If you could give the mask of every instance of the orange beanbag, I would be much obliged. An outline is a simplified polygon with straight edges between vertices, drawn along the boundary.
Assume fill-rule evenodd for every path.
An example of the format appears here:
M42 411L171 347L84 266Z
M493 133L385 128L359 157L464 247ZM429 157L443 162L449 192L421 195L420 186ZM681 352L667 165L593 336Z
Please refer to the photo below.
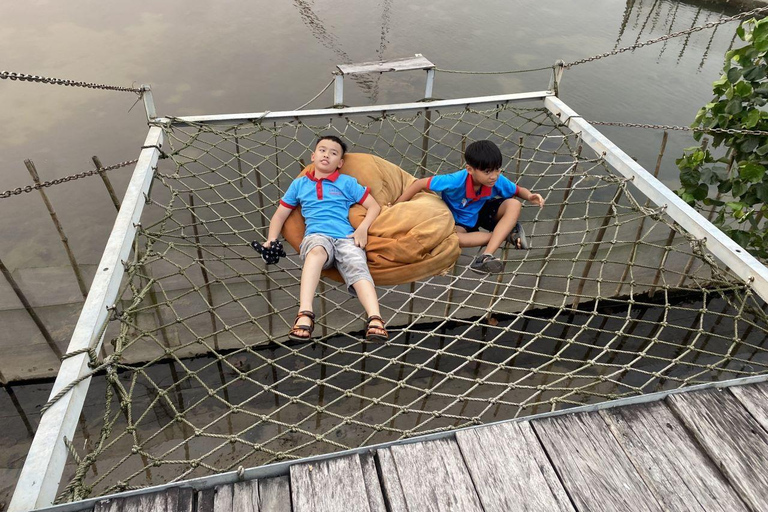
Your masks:
M416 178L390 162L369 154L348 153L344 157L344 164L340 171L357 179L359 183L370 188L372 195L383 209L369 229L366 251L370 271L376 285L389 285L406 283L426 278L449 269L456 261L460 253L458 238L455 232L453 216L440 198L431 193L419 193L410 201L387 207L387 203L393 203ZM305 233L305 224L299 208L295 208L285 223L282 232L287 242L297 251ZM366 214L366 209L358 204L350 209L349 219L353 227L359 226ZM335 269L329 269L323 274L338 281L343 281ZM310 164L298 176L303 175L314 168L314 164Z

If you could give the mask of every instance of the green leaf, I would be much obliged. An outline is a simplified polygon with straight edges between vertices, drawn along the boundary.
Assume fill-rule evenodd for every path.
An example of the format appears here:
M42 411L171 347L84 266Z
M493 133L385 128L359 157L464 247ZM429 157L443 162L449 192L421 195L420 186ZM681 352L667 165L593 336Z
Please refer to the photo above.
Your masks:
M755 187L756 191L756 196L762 203L768 204L768 182L763 182L763 183Z
M732 67L726 72L726 77L729 82L733 84L737 83L740 79L742 75L742 70L737 67Z
M743 98L748 98L752 95L753 91L753 87L747 82L742 81L734 85L734 90L737 95Z
M752 183L756 183L762 181L766 171L765 167L759 164L753 163L745 163L739 165L739 174L742 179Z
M739 145L739 149L742 153L747 154L751 153L756 150L762 140L756 136L749 136Z
M704 184L700 184L692 193L695 200L702 201L707 197L709 190L708 186Z
M751 109L747 114L744 120L744 127L750 129L755 127L759 121L761 117L760 111L756 109Z
M742 102L740 98L736 98L729 101L725 109L725 113L733 115L740 113L742 109Z
M749 185L738 179L734 179L731 183L732 183L731 191L731 195L736 198L740 197L749 187Z
M766 68L762 65L757 66L750 66L745 68L742 72L744 79L748 81L754 82L759 81L766 77Z

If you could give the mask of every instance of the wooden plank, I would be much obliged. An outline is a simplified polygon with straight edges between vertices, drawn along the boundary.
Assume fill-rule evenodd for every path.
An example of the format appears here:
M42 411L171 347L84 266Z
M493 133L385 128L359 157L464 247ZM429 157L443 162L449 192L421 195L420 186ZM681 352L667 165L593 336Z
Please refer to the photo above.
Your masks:
M94 512L120 512L122 499L105 499L105 500L98 501L94 507Z
M259 484L258 480L249 480L251 481L238 482L233 485L233 504L232 508L233 512L259 512Z
M485 512L497 511L502 512L519 509L529 511L549 512L553 511L570 512L575 511L528 421L521 423L507 423L457 432L456 439L479 496Z
M213 512L215 489L209 488L210 489L205 489L198 492L197 508L197 512Z
M213 512L232 512L233 508L233 486L229 483L224 485L216 486L213 507Z
M140 512L141 500L141 496L130 496L122 500L121 508L121 512Z
M369 507L372 512L387 512L381 487L375 464L374 456L371 452L360 455L361 466L362 466L364 482L368 498Z
M762 383L740 386L734 386L728 389L750 413L759 424L768 432L768 382L760 382Z
M412 57L404 58L378 62L369 62L350 64L343 64L336 66L343 75L389 72L425 69L432 69L436 66L427 59L420 55Z
M667 402L724 474L742 498L755 510L763 510L768 500L768 434L740 403L731 392L717 389L668 396Z
M613 510L658 511L662 509L598 413L577 413L534 421L533 426L573 502L578 510Z
M259 480L259 512L292 512L291 500L290 481L288 476L279 477Z
M169 512L172 510L167 507L167 492L163 491L161 492L157 492L150 494L141 496L140 504L139 508L140 512Z
M389 448L386 448L377 450L376 454L381 472L381 481L385 498L389 503L391 512L408 512L408 509L400 479L394 459Z
M749 510L722 474L702 450L688 431L663 402L652 402L644 404L604 410L600 412L621 446L665 510L676 511L713 511L733 512Z
M319 462L290 466L292 504L295 512L346 512L351 511L370 512L361 463L358 454Z
M477 512L484 511L456 441L452 439L440 439L434 441L394 446L390 447L407 505L408 511Z
M178 512L193 512L194 498L194 490L191 488L179 488L178 500L176 508L171 510L175 510Z

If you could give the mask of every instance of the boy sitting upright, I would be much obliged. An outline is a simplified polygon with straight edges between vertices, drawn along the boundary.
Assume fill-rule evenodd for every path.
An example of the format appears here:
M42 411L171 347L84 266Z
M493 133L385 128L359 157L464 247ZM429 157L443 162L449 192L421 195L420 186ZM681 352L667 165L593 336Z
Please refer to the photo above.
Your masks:
M408 201L417 193L425 189L439 192L454 216L460 247L473 247L486 246L485 251L476 257L469 267L472 271L487 273L503 271L503 262L492 255L506 239L517 249L528 249L528 244L522 226L518 221L522 205L514 196L543 207L545 202L542 196L514 183L501 174L502 154L497 145L488 140L472 142L465 150L466 169L449 174L418 179L406 189L396 202ZM482 227L489 232L478 231Z
M380 207L367 188L361 185L353 177L339 173L347 145L335 135L321 136L311 157L315 169L291 183L270 222L267 241L263 245L264 250L272 250L284 224L293 209L299 205L306 224L305 236L300 245L300 256L304 262L301 279L299 312L288 337L295 340L307 340L311 338L314 325L313 300L322 270L335 265L351 293L356 293L368 316L366 339L384 341L389 337L379 310L377 294L367 264L365 251L368 229L380 212ZM350 206L358 202L367 209L367 214L357 229L353 229L348 219Z

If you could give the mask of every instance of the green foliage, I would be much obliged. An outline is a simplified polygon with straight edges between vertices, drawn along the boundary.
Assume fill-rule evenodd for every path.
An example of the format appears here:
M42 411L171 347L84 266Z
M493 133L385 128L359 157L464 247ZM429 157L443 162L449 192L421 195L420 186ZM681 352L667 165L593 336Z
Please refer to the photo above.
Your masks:
M724 157L716 158L706 149L699 147L687 148L676 162L680 171L681 188L676 193L691 206L715 207L717 214L713 221L737 243L765 262L768 261L768 236L765 232L765 217L768 211L768 136L745 133L745 130L768 131L768 112L765 107L768 97L768 18L746 20L737 30L737 36L747 44L726 53L723 75L713 83L714 100L699 109L692 128L738 130L734 133L712 133L712 147L723 147L727 149ZM703 133L699 130L693 135L697 142L701 140Z

